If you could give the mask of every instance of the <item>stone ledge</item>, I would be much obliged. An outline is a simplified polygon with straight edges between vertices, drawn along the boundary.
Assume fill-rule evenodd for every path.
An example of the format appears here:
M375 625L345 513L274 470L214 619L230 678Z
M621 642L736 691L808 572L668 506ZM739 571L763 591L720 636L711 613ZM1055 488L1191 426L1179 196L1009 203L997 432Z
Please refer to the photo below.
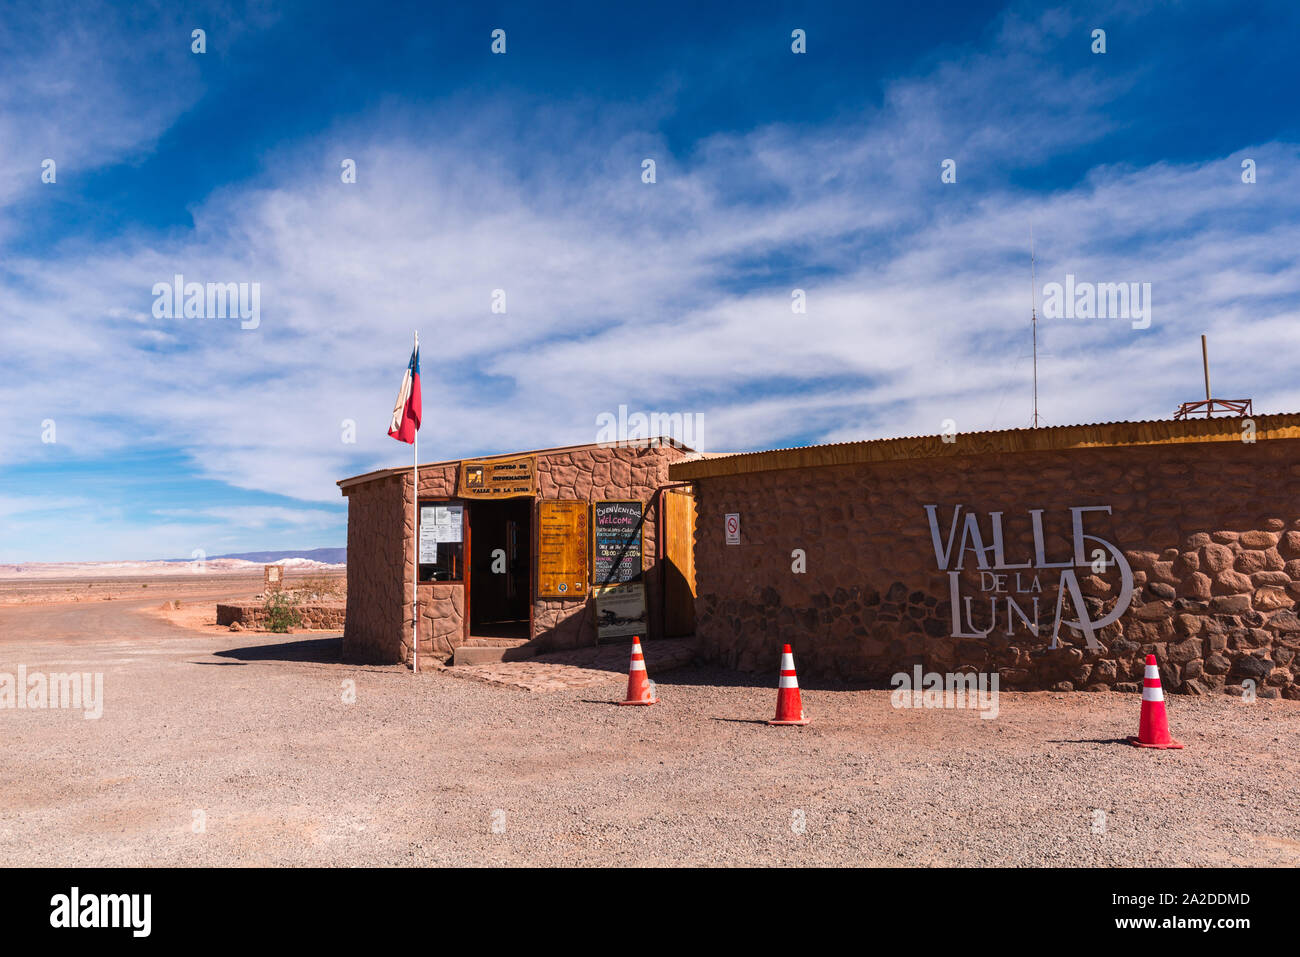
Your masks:
M457 646L453 654L453 663L455 667L474 666L524 660L534 658L536 649L523 644L510 645L505 643L491 644L473 644L472 641Z
M316 603L293 606L300 618L298 628L325 630L342 629L345 624L346 602L332 603ZM260 628L266 624L266 611L260 603L242 604L220 604L216 606L217 626L227 626L237 623L246 628Z
M437 669L447 674L474 680L494 686L537 692L558 691L626 680L630 658L630 642L547 653L522 661L475 666L441 667ZM661 673L690 664L696 657L694 638L648 640L642 644L648 674L652 681Z

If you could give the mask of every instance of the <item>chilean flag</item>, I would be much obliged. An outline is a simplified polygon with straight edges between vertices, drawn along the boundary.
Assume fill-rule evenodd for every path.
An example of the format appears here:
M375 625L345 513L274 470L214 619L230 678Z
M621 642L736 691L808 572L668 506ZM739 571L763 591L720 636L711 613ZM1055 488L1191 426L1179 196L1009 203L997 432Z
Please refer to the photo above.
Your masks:
M395 405L388 434L395 439L410 444L415 442L416 433L420 426L422 414L418 342L417 338Z

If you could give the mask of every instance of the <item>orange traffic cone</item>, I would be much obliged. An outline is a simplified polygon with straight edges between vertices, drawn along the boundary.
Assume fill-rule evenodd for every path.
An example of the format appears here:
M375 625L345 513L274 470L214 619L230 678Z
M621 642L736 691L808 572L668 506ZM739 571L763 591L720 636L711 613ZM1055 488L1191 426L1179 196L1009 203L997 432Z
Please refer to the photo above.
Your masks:
M629 671L627 693L627 700L618 703L622 705L653 705L658 699L654 696L652 686L648 679L642 650L638 636L634 636Z
M1185 746L1172 738L1168 725L1166 709L1155 655L1148 655L1146 659L1144 683L1140 716L1139 736L1128 738L1129 743L1141 747L1157 749L1181 749Z
M771 725L805 725L809 723L803 712L800 693L790 645L785 643L781 659L776 718L768 722Z

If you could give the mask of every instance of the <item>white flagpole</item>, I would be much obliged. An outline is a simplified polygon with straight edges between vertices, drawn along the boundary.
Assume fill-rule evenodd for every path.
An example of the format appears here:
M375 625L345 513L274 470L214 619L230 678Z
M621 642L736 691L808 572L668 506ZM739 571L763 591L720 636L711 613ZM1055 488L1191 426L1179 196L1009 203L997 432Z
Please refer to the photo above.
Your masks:
M418 675L418 624L419 620L418 603L419 530L418 493L418 429L417 427L413 444L413 525L412 600L413 673ZM418 355L418 330L415 330L414 350Z

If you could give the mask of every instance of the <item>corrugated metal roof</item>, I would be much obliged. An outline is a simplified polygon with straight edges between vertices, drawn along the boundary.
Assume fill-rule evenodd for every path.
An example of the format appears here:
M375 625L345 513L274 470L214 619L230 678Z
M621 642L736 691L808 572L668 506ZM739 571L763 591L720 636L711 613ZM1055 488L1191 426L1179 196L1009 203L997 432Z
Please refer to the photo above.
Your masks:
M966 455L1199 442L1241 441L1243 417L1223 417L1205 419L1121 421L1045 427L956 433L948 443L942 435L922 435L803 446L757 451L672 463L669 475L677 481L759 471ZM1254 423L1256 440L1300 438L1300 412L1247 416Z

